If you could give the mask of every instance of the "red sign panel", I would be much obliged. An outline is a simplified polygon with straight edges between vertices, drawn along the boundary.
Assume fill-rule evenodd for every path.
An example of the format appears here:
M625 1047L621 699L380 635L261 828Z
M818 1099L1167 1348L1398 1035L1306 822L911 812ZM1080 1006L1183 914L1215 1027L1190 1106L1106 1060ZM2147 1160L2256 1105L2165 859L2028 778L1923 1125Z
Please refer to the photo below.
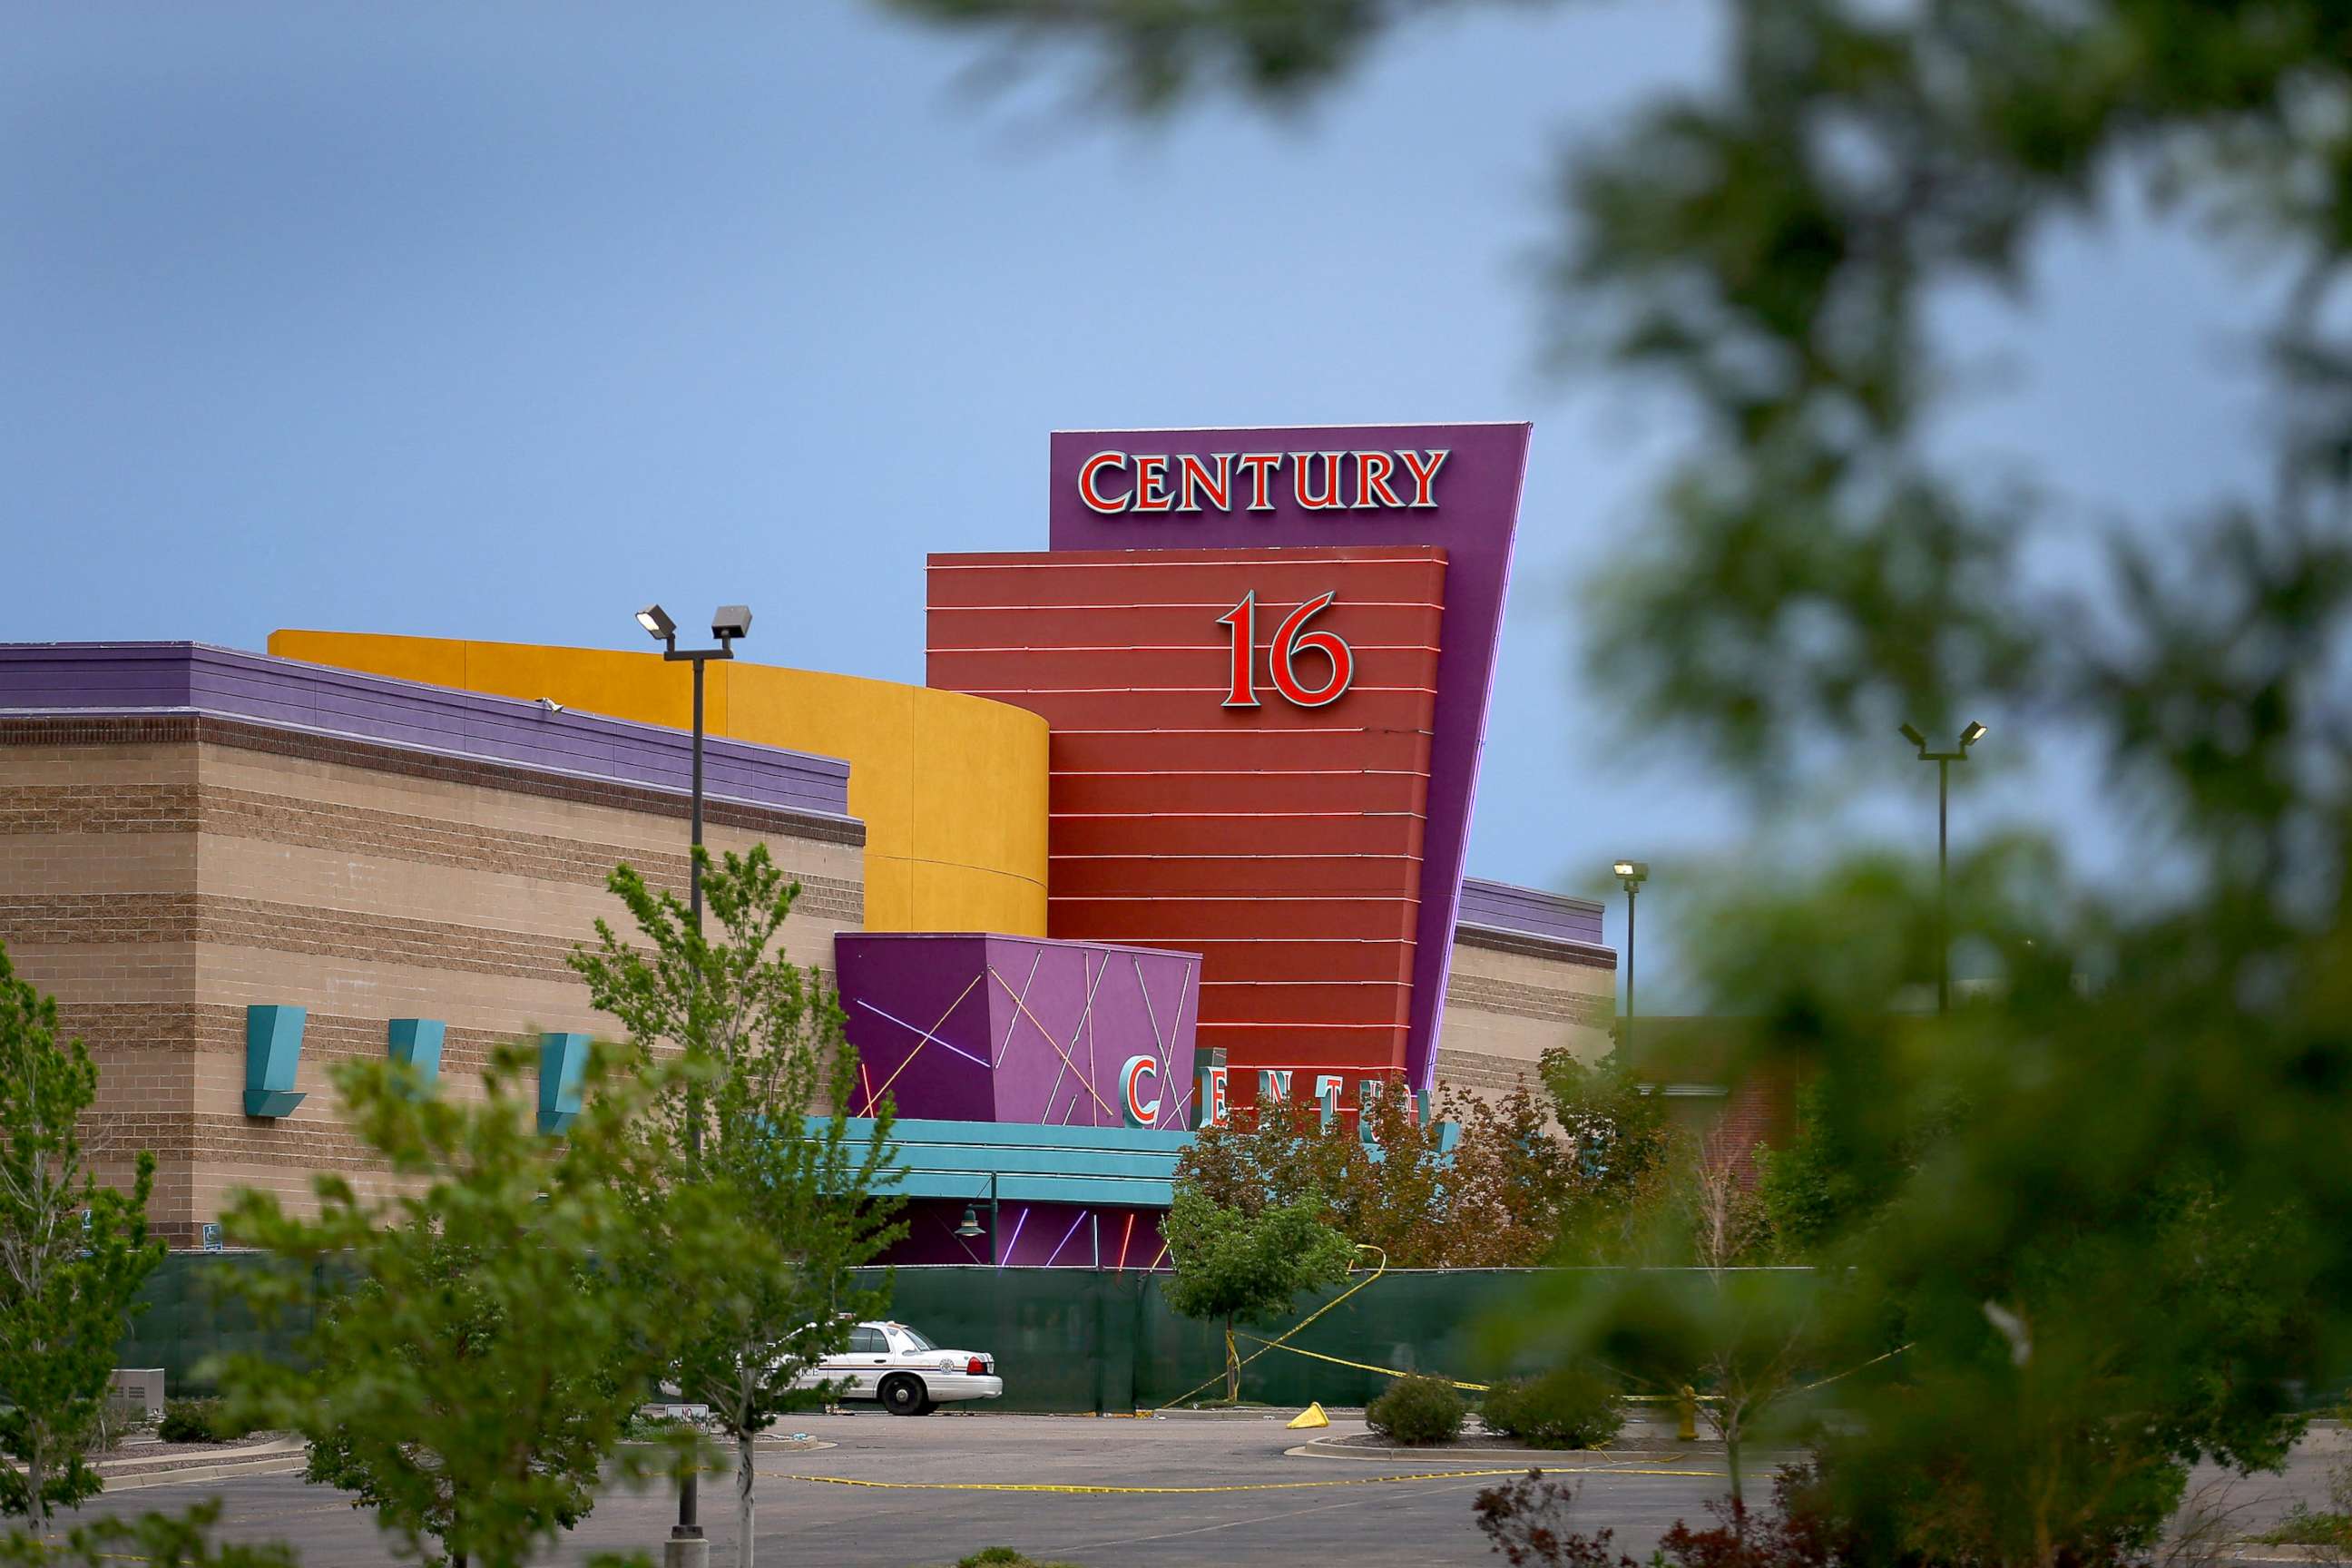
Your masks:
M1339 1073L1347 1084L1405 1071L1445 569L1443 549L1392 546L1280 550L1167 550L931 556L929 563L928 684L1030 708L1050 722L1049 935L1190 950L1202 954L1200 1042L1224 1048L1241 1097L1263 1068Z

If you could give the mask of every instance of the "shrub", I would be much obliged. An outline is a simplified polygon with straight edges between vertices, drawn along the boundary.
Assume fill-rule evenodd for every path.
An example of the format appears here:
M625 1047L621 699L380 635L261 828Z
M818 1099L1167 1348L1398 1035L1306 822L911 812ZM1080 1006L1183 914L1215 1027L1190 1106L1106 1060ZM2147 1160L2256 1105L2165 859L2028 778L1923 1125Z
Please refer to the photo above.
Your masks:
M1414 1374L1398 1379L1366 1408L1369 1426L1393 1441L1409 1447L1449 1441L1458 1436L1467 1414L1467 1405L1448 1380Z
M1624 1424L1623 1400L1608 1380L1580 1367L1563 1367L1538 1375L1497 1384L1486 1394L1481 1414L1486 1427L1538 1448L1591 1448L1606 1443L1614 1437Z
M163 1415L157 1428L157 1436L164 1442L226 1442L237 1440L248 1435L249 1428L227 1416L222 1401L216 1398L186 1398L167 1400Z

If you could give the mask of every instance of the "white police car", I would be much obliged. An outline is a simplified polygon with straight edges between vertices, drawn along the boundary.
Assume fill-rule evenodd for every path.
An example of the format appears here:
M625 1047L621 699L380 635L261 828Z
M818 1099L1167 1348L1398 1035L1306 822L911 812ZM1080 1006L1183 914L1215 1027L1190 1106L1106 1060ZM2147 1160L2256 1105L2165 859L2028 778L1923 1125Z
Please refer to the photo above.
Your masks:
M916 1330L903 1323L867 1321L854 1326L847 1345L794 1380L794 1387L806 1389L836 1384L834 1397L843 1400L875 1400L895 1415L928 1415L940 1404L999 1398L1003 1389L991 1355L940 1347Z

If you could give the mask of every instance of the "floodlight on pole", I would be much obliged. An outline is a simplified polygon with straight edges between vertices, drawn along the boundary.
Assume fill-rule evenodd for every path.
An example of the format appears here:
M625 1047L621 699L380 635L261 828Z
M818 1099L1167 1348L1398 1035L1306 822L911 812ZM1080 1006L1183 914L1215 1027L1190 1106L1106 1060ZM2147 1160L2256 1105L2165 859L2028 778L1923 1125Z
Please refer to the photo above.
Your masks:
M1621 880L1628 897L1626 954L1626 1008L1624 1031L1619 1046L1630 1054L1635 1014L1634 969L1635 917L1639 887L1647 879L1649 869L1645 862L1620 858L1612 863L1612 870Z
M1967 761L1971 747L1990 732L1988 725L1971 720L1958 735L1956 751L1932 752L1923 732L1908 722L1898 725L1900 734L1916 748L1919 760L1935 763L1938 769L1938 908L1937 935L1937 1000L1939 1015L1949 1011L1948 846L1948 768L1951 763Z
M636 623L650 636L664 643L663 659L688 662L692 665L689 892L689 915L698 934L702 925L701 848L703 841L705 779L705 666L711 660L732 660L734 641L748 634L752 613L744 605L724 605L712 616L712 632L719 646L710 649L679 649L676 644L677 623L656 603L635 613ZM698 1477L689 1472L680 1482L678 1520L672 1531L673 1541L700 1541ZM688 1089L687 1140L689 1155L698 1157L701 1144L701 1110L694 1090Z

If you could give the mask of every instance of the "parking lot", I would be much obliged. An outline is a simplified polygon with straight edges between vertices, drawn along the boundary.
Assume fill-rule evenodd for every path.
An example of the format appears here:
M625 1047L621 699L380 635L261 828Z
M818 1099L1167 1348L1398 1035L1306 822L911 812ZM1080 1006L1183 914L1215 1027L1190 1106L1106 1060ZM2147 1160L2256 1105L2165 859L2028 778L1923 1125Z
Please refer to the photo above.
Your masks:
M1478 1456L1444 1455L1404 1459L1285 1457L1312 1434L1286 1432L1280 1417L1098 1418L945 1414L905 1421L876 1413L795 1418L786 1426L832 1447L761 1450L758 1542L762 1561L898 1568L946 1563L992 1543L1082 1564L1281 1563L1336 1555L1354 1564L1477 1562L1488 1555L1471 1521L1471 1497L1499 1478L1461 1472L1515 1468ZM207 1494L226 1500L225 1530L237 1539L283 1538L312 1566L394 1563L369 1514L352 1510L345 1496L280 1475L112 1492L90 1506L108 1512L177 1508ZM1677 1515L1695 1515L1719 1481L1562 1455L1563 1467L1597 1470L1580 1478L1593 1519L1616 1524L1621 1542L1643 1551ZM614 1490L547 1562L574 1564L599 1552L658 1547L675 1514L668 1495ZM734 1538L732 1478L705 1479L702 1511L715 1565L731 1561ZM1108 1492L1010 1489L1055 1487L1160 1489ZM1361 1423L1339 1419L1332 1432L1362 1431ZM1683 1455L1670 1468L1685 1472L1701 1468Z
M945 1414L913 1421L873 1414L800 1417L786 1426L830 1447L764 1448L761 1456L759 1554L762 1562L894 1568L945 1563L992 1543L1082 1565L1285 1563L1331 1559L1357 1565L1496 1563L1472 1523L1471 1498L1510 1464L1478 1453L1331 1458L1291 1454L1314 1434L1289 1433L1276 1415L1135 1419ZM371 1516L291 1474L114 1491L90 1505L99 1512L175 1509L207 1494L226 1500L225 1530L238 1540L281 1539L295 1544L310 1568L394 1563ZM1685 1451L1656 1458L1560 1454L1547 1468L1576 1475L1583 1526L1614 1528L1617 1547L1642 1558L1675 1518L1700 1519L1706 1500L1723 1490L1719 1454ZM597 1552L658 1548L675 1514L668 1495L614 1490L546 1562L578 1564ZM2343 1434L2317 1432L2288 1476L2240 1482L2232 1498L2247 1531L2283 1513L2290 1497L2324 1494L2323 1469ZM715 1565L733 1560L732 1479L705 1480L703 1513ZM1361 1432L1361 1422L1339 1418L1328 1436Z

